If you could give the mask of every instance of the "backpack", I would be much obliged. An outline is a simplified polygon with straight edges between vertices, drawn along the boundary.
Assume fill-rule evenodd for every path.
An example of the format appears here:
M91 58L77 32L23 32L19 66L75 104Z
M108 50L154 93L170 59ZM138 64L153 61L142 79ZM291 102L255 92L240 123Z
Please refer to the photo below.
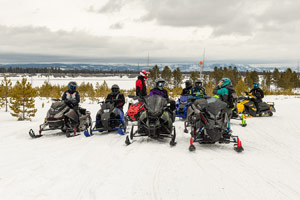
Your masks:
M234 108L237 101L237 95L234 89L231 89L227 88L229 92L228 99L228 107L230 108Z

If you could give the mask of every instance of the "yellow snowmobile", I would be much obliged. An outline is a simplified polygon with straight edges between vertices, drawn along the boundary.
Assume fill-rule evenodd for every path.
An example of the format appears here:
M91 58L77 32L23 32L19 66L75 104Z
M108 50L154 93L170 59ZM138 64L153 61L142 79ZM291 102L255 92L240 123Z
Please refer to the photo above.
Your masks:
M237 111L239 114L243 114L247 117L256 117L269 116L273 116L273 112L276 112L274 105L274 102L260 102L259 104L260 110L258 113L254 102L253 99L257 98L251 94L253 93L250 93L244 92L242 97L238 97L237 102Z

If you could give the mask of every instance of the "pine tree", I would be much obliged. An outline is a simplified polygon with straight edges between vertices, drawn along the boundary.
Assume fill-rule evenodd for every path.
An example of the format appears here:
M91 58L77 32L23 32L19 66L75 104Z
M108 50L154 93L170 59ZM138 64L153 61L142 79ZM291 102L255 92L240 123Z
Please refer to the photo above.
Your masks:
M4 78L1 82L0 89L0 107L6 106L5 107L5 112L8 112L8 98L11 92L12 87L12 83L11 80L7 79L7 78L5 75Z
M183 79L182 74L178 66L173 72L173 76L174 88L178 88L182 86L181 85Z
M272 75L273 82L276 87L278 87L278 83L280 78L280 73L278 69L276 68L275 68Z
M52 94L51 89L52 91L52 85L47 81L45 81L43 85L39 88L39 95L40 97L44 97L48 98L51 97L51 92Z
M167 66L165 66L161 74L161 77L168 83L172 82L171 81L172 76L172 72L170 68Z
M12 110L11 115L18 118L18 120L30 120L30 117L34 117L36 112L37 112L37 109L35 109L35 101L34 97L36 97L37 93L36 89L32 88L32 87L31 83L27 82L27 78L23 78L21 82L17 81L11 92L11 97L10 104L11 102L10 109Z
M190 78L191 79L193 84L194 84L196 80L200 78L200 76L199 72L192 72Z
M239 96L243 95L241 93L248 90L248 88L246 84L245 83L241 77L237 84L235 88L235 90L238 96Z
M159 69L157 65L156 65L150 70L148 71L150 71L149 78L147 80L147 85L153 88L154 86L155 88L155 80L159 78L160 76L160 74Z
M244 81L246 85L250 88L253 86L253 81L251 77L251 73L247 70L246 72Z
M108 95L110 91L107 84L105 80L104 80L103 84L100 85L99 83L96 83L96 87L95 96L98 97L102 97L104 98L108 96L106 95Z

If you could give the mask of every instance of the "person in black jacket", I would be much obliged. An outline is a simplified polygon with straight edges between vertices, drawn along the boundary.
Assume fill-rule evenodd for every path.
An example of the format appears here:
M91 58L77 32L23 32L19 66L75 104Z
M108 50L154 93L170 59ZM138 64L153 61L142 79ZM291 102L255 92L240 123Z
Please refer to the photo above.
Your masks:
M73 81L68 83L68 87L69 89L63 93L62 98L63 101L71 108L75 111L79 119L79 108L80 96L78 91L76 91L77 87L77 83Z
M111 91L110 95L109 93L105 101L107 102L109 101L113 101L116 108L117 108L123 111L123 107L125 103L125 99L123 94L121 92L120 94L120 89L118 85L114 84L111 88L112 93Z
M185 87L182 91L181 96L186 96L191 95L192 91L191 93L192 87L192 82L190 80L186 80L185 83Z
M261 112L260 111L259 103L261 103L263 98L264 98L264 93L262 89L260 88L259 87L260 84L256 82L253 84L253 88L250 90L249 94L250 92L255 98L250 99L254 102L254 103L257 109L257 113Z

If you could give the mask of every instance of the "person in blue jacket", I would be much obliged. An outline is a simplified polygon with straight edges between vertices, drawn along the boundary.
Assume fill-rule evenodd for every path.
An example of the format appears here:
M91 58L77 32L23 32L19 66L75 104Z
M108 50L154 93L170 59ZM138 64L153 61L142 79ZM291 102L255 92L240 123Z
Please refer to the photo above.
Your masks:
M195 87L191 90L192 96L196 97L197 99L201 98L205 98L206 97L206 93L205 89L202 85L202 81L199 79L195 81Z

